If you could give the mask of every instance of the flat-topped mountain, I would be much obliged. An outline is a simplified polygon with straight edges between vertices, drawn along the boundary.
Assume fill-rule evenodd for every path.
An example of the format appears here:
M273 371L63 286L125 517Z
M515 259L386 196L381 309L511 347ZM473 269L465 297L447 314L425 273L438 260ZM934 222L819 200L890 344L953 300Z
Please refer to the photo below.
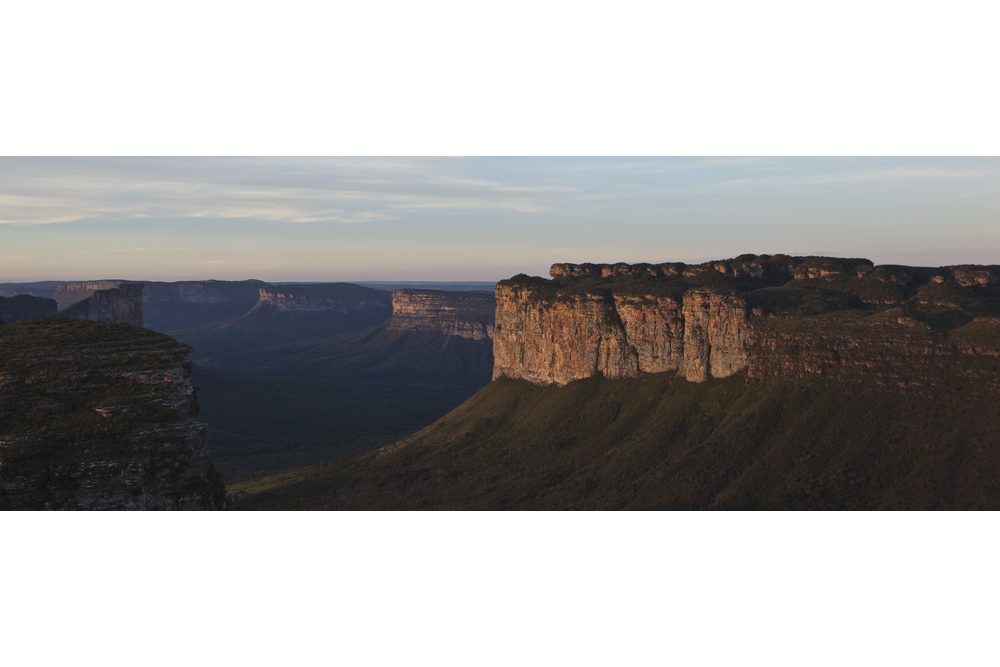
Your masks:
M121 322L139 328L144 327L143 306L143 283L129 283L106 289L97 289L84 299L75 302L59 312L59 317L71 317L103 322Z
M325 283L319 284L262 286L259 290L259 300L274 307L277 311L304 311L308 312L331 311L348 314L352 311L371 309L385 310L390 307L390 295L382 290L369 288L349 283Z
M191 364L182 360L191 349L166 336L120 323L106 323L68 318L38 319L0 327L0 509L222 509L225 490L211 463L205 443L205 426L196 419L198 409L189 375Z
M942 359L996 354L1000 344L989 332L1000 330L1000 266L913 267L876 265L865 259L748 255L694 266L679 264L555 264L549 280L520 275L498 284L494 377L522 378L539 385L560 385L599 373L608 378L635 377L643 373L677 372L690 381L727 377L744 370L752 377L827 375L862 377L874 382L890 382L900 369L929 383Z
M516 276L497 285L494 380L466 402L431 425L382 449L255 480L241 480L231 488L239 507L354 509L945 509L1000 509L1000 440L1000 266L879 267L864 259L746 255L704 264L556 264L549 279Z
M392 316L385 326L390 331L439 331L448 335L454 335L477 340L493 338L496 301L494 293L486 291L462 292L430 290L401 289L392 292Z

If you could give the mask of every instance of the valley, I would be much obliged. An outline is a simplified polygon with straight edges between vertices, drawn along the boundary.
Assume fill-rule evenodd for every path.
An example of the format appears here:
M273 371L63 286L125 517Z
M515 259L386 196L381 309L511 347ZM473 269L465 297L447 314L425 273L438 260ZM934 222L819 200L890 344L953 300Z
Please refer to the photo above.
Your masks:
M17 295L0 300L0 310L27 324L36 316L141 323L148 319L189 349L193 384L213 465L226 485L229 509L989 509L1000 506L1000 410L1000 269L990 266L913 267L878 266L866 259L744 255L700 264L554 264L548 279L520 275L500 282L494 291L402 287L391 292L347 283L273 285L256 281L171 284L105 281L57 285L49 296Z

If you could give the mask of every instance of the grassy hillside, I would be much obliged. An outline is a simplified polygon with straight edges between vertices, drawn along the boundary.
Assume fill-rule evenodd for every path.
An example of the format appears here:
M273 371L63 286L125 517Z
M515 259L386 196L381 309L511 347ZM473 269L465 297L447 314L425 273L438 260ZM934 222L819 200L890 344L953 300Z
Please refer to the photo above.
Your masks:
M226 372L210 371L195 365L192 374L201 411L199 419L208 425L207 441L215 467L229 478L278 468L302 465L328 460L389 443L424 426L448 412L468 398L472 391L459 391L445 387L409 387L357 384L321 384L268 379Z
M859 384L828 383L805 389L783 382L764 384L739 376L694 385L665 373L628 380L584 379L556 389L505 379L492 383L454 411L395 446L327 463L227 483L235 509L940 509L1000 508L1000 401L997 396L967 389L925 397L918 390L878 391Z
M213 356L212 363L225 370L303 381L382 383L472 387L477 390L489 382L493 373L492 340L474 340L432 332L389 331L380 326L355 334L307 341L259 350Z

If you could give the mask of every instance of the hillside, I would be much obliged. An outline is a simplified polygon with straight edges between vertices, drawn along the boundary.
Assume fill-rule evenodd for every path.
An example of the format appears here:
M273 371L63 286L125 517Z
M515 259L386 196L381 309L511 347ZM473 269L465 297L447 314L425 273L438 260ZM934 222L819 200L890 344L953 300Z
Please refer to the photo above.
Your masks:
M789 381L758 382L741 375L695 383L663 373L628 379L587 378L559 387L540 387L521 380L498 379L450 414L393 446L328 463L274 473L228 485L236 509L1000 509L1000 400L995 392L964 386L933 396L911 388L887 392L876 387L832 381L808 388Z
M222 509L224 488L209 459L205 441L205 425L195 418L198 412L189 375L190 365L182 360L190 350L169 337L120 323L107 323L71 318L44 318L0 327L0 509Z

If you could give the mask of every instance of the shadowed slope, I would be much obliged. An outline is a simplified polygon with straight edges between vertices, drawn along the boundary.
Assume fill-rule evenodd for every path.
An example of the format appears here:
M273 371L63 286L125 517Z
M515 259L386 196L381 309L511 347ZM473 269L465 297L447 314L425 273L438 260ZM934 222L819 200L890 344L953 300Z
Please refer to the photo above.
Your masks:
M761 383L741 375L694 384L666 373L613 381L594 376L556 389L508 379L495 381L453 412L394 446L337 461L232 484L230 490L241 508L362 509L829 509L922 508L933 509L1000 508L1000 401L996 395L964 386L931 398L911 390L888 391L833 381L805 389L788 382Z

